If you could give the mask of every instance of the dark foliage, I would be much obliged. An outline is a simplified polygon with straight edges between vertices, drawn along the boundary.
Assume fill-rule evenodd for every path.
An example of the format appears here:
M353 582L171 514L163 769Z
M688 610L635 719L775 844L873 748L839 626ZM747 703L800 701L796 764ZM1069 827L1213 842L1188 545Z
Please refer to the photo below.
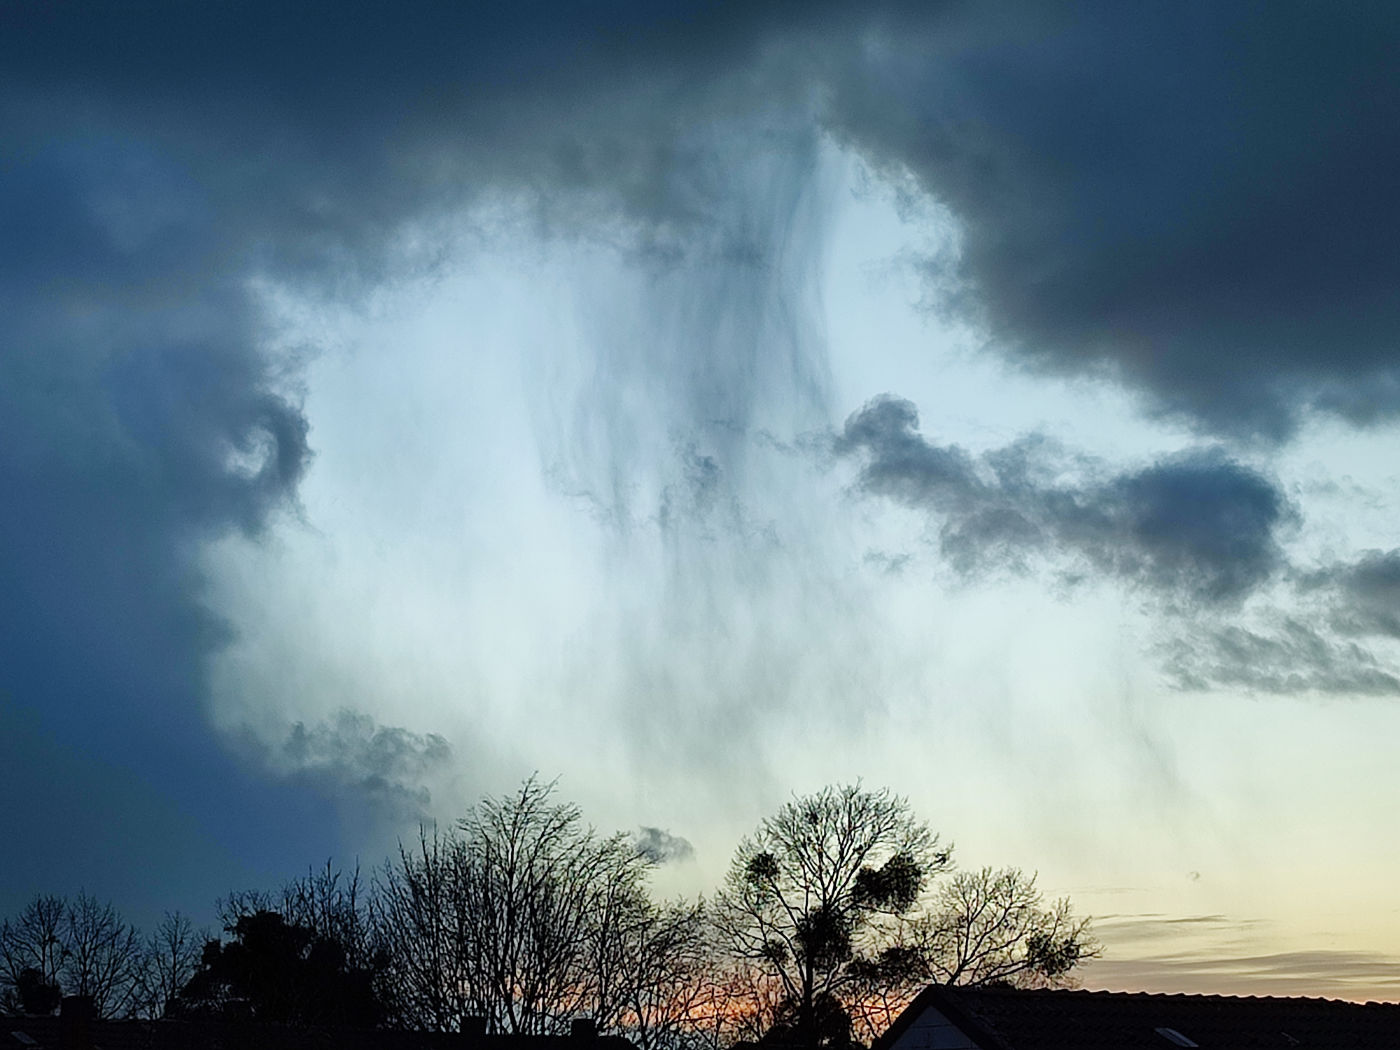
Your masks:
M62 997L61 989L57 983L45 980L43 975L37 968L29 967L22 970L18 975L15 982L15 990L22 1012L31 1015L50 1015L58 1008Z
M322 936L271 911L261 910L241 916L228 929L233 939L226 943L215 940L206 944L199 970L180 993L178 1010L182 1015L232 1019L247 1018L261 1022L292 1025L333 1025L349 1027L374 1027L381 1022L385 1013L376 993L375 966L353 966L348 962L345 948L330 937Z
M773 1038L809 1049L846 1044L850 1039L852 997L865 994L869 963L891 944L892 924L919 903L929 879L948 865L951 855L925 823L914 816L906 800L885 790L867 791L858 784L830 787L787 804L740 844L715 912L719 942L736 965L753 967L779 994L768 1028ZM748 1007L758 1015L771 1007L756 1002Z
M864 867L857 876L855 888L856 898L869 908L902 913L912 907L922 889L926 876L925 870L910 853L900 852L891 857L879 868ZM948 856L945 850L936 860L940 867L947 864Z
M767 1050L799 1050L813 1046L826 1050L856 1050L862 1045L852 1037L852 1017L835 995L821 994L816 996L810 1009L811 1019L805 1022L803 1004L799 998L788 998L778 1007L773 1024L756 1045Z

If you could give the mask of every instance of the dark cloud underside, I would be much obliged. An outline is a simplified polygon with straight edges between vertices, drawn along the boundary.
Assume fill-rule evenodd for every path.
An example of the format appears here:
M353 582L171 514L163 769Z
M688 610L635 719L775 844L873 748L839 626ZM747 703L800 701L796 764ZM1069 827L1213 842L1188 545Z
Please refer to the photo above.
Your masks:
M1310 408L1362 423L1393 416L1400 403L1400 300L1392 293L1400 274L1400 213L1391 205L1392 174L1400 164L1400 84L1392 74L1400 19L1393 4L1077 4L1070 8L1011 3L969 6L926 28L900 20L853 59L833 98L833 123L873 157L950 205L965 224L960 270L968 308L988 326L997 348L1041 370L1109 375L1144 395L1146 405L1225 433L1274 438L1288 435Z
M860 455L862 462L858 483L864 491L930 512L937 523L940 551L965 576L991 568L1026 565L1031 556L1059 563L1061 571L1113 576L1169 600L1211 604L1237 602L1268 581L1284 564L1277 534L1291 523L1296 512L1274 482L1214 448L1173 456L1134 472L1112 473L1037 436L975 457L956 445L937 445L918 434L918 412L910 402L883 396L849 417L837 442L838 453Z

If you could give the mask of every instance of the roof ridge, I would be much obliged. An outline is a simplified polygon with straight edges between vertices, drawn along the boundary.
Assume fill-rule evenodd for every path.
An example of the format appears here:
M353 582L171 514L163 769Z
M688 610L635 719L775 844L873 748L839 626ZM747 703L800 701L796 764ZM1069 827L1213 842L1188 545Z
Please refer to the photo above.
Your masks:
M1237 995L1213 993L1127 991L1106 989L983 987L971 985L956 986L942 986L955 994L996 995L1015 997L1038 996L1091 996L1121 999L1214 1001L1238 1002L1245 1001L1267 1002L1324 1003L1348 1006L1390 1006L1400 1008L1400 1002L1377 1000L1360 1001L1323 996Z

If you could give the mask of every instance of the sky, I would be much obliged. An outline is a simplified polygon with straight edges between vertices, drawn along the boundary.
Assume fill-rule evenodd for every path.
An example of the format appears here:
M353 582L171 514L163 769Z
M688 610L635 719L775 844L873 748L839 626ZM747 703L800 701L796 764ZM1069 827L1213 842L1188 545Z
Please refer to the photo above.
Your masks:
M903 793L971 866L1016 864L1093 916L1106 955L1082 970L1086 987L1400 999L1396 740L1400 738L1400 472L1400 213L1391 200L1400 158L1399 16L1391 4L821 2L484 4L0 3L0 751L0 914L43 892L96 892L145 924L175 906L201 917L230 889L275 885L331 857L372 868L422 822L444 822L538 770L602 828L635 829L669 858L656 875L663 892L711 891L740 837L794 794L853 779Z

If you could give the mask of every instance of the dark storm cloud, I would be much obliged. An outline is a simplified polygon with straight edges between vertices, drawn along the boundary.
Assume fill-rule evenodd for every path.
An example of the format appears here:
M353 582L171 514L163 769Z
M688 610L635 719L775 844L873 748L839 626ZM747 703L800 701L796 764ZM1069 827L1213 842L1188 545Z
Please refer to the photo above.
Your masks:
M107 820L129 828L132 849L164 854L150 839L181 841L189 850L147 883L152 893L161 880L176 900L183 874L211 861L208 842L195 844L178 809L194 816L199 829L255 866L266 861L283 820L307 815L302 804L269 797L212 744L203 723L204 657L224 642L228 628L203 604L200 544L234 530L256 536L276 507L290 507L310 454L296 386L255 350L260 325L233 276L215 272L199 195L165 160L112 135L63 142L60 131L27 139L6 129L7 157L0 169L0 310L7 320L0 338L0 665L0 685L24 708L44 713L34 734L69 752L61 766L9 734L0 743L5 763L30 770L31 786L69 766L70 791L45 794L48 807L24 865L10 868L32 893L85 852L80 830L89 826L96 795ZM135 777L144 790L107 791L115 768ZM266 804L280 816L252 821L250 813ZM169 812L149 800L181 798Z
M694 847L687 839L672 834L668 831L656 827L642 826L634 836L637 852L657 865L692 860L695 855Z
M896 11L851 54L831 94L830 123L891 173L948 204L965 225L960 260L961 304L989 327L995 346L1038 369L1115 377L1145 395L1151 408L1198 421L1216 432L1278 439L1292 432L1304 411L1315 408L1360 423L1393 416L1399 406L1400 214L1392 203L1393 172L1400 166L1400 83L1393 75L1400 16L1393 4L1116 3L1064 6L1012 3L961 5L925 22Z
M1100 465L1036 436L975 456L960 447L928 442L918 431L918 411L912 403L887 396L874 400L848 418L835 446L839 454L861 457L860 489L930 513L937 523L940 551L956 570L968 576L993 568L1026 568L1033 557L1061 563L1060 569L1110 575L1168 598L1213 604L1237 602L1268 581L1284 564L1277 536L1295 517L1288 500L1271 480L1213 448L1173 456L1134 472L1109 473Z
M758 97L782 111L800 97L763 72L741 83L718 76L754 57L753 28L775 17L634 4L532 11L390 4L80 4L0 6L0 243L0 311L0 638L0 684L24 710L43 712L40 732L75 754L107 758L131 769L251 857L303 860L307 841L272 829L307 816L307 805L254 789L205 724L206 660L226 642L229 629L205 604L200 552L233 529L257 538L276 512L295 511L297 487L312 454L296 359L278 351L256 289L269 283L350 304L376 283L432 266L444 247L454 210L488 198L525 213L545 232L590 231L662 266L686 253L691 231L711 227L730 186L715 141L691 130L713 116L745 117ZM329 728L305 731L306 758L327 771L314 787L338 800L349 781L400 798L400 780L362 768L379 746ZM34 847L52 865L75 850L62 829L84 826L79 814L54 812L40 822L54 848ZM724 231L701 239L706 255L756 242ZM752 349L712 373L714 387L748 368ZM134 804L120 821L141 827L144 810ZM26 766L17 736L5 761ZM723 391L742 410L746 394Z
M1400 137L1389 6L1076 6L1073 19L1018 5L836 4L347 5L316 3L11 3L0 6L0 313L0 688L46 720L36 735L139 771L142 781L256 852L278 839L246 812L299 813L284 796L259 795L210 740L203 718L206 664L229 630L203 602L200 550L231 530L258 537L275 514L291 510L314 443L302 410L297 361L277 352L255 288L261 280L350 304L376 283L435 264L458 208L488 200L527 213L540 232L599 235L659 271L696 257L704 283L678 319L700 335L605 362L604 381L657 371L637 388L684 410L686 423L718 419L739 435L781 382L811 410L822 407L823 373L808 344L810 302L775 251L821 247L791 219L811 172L819 125L857 146L882 170L949 204L965 228L954 280L1003 348L1048 370L1105 372L1219 431L1282 436L1309 405L1361 422L1389 415L1400 402L1395 347L1400 214L1388 201ZM871 489L946 514L945 551L964 571L1065 546L1091 569L1216 604L1239 598L1275 571L1274 533L1289 512L1268 481L1213 451L1129 475L1064 482L1050 473L1093 474L1080 460L1031 441L982 458L924 443L896 418L846 436L872 457ZM614 418L603 427L596 455L626 467L639 437ZM725 478L742 465L713 426L703 456ZM746 170L756 136L779 159ZM697 512L707 509L706 468L691 479ZM68 823L60 813L38 825L56 836ZM12 769L31 761L7 738Z
M1400 219L1389 203L1390 176L1400 160L1400 86L1389 73L1400 27L1393 5L1077 4L1072 12L1028 3L657 5L620 3L529 10L385 6L222 6L10 5L6 83L11 127L52 142L55 116L78 112L88 140L112 131L169 158L216 218L282 266L376 270L382 236L404 219L492 189L532 199L543 227L569 230L626 216L633 239L661 259L689 249L688 231L728 209L725 155L695 129L767 107L811 114L895 179L948 204L963 226L956 268L964 305L988 325L996 347L1043 369L1114 376L1145 395L1154 409L1195 419L1218 432L1280 438L1311 408L1363 422L1392 415L1400 399L1395 356Z
M989 325L1047 368L1107 370L1219 428L1282 433L1305 402L1364 418L1388 411L1399 388L1388 355L1395 338L1396 212L1384 197L1400 131L1386 58L1395 27L1389 8L1184 5L1129 11L1110 3L1065 17L1027 5L656 5L624 3L539 9L377 5L8 4L0 15L0 124L5 136L0 297L6 311L4 471L44 482L40 499L12 483L15 528L58 549L81 518L134 579L164 580L180 621L200 622L187 551L224 527L251 529L292 495L308 452L294 384L268 355L246 279L261 274L345 297L408 264L392 234L490 193L529 200L543 229L617 228L660 262L698 242L715 261L708 304L767 278L794 317L804 308L761 263L790 228L773 220L800 189L810 137L788 128L797 166L761 181L758 237L716 219L733 219L728 160L746 147L697 130L728 119L739 137L755 109L815 115L896 178L903 175L951 206L964 225L961 270ZM1215 547L1214 523L1183 543L1154 537L1172 485L1246 484L1223 463L1167 464L1117 493L1123 516L1138 513L1139 551L1083 539L1114 571L1160 581L1175 574L1207 597L1237 594L1268 568L1271 551L1249 530L1238 551ZM744 422L763 363L735 339L758 307L675 351L698 363L690 416ZM30 553L9 560L16 605L63 604L42 581L75 573ZM977 528L1012 549L1032 546L1021 508L984 503ZM984 542L950 534L949 551L974 562ZM794 347L790 370L799 385L821 382ZM130 501L124 515L97 498L104 484ZM1239 507L1224 489L1206 501L1224 514ZM206 624L199 644L172 647L203 654L218 631ZM637 435L608 432L614 457ZM152 609L152 598L133 591L127 609Z

